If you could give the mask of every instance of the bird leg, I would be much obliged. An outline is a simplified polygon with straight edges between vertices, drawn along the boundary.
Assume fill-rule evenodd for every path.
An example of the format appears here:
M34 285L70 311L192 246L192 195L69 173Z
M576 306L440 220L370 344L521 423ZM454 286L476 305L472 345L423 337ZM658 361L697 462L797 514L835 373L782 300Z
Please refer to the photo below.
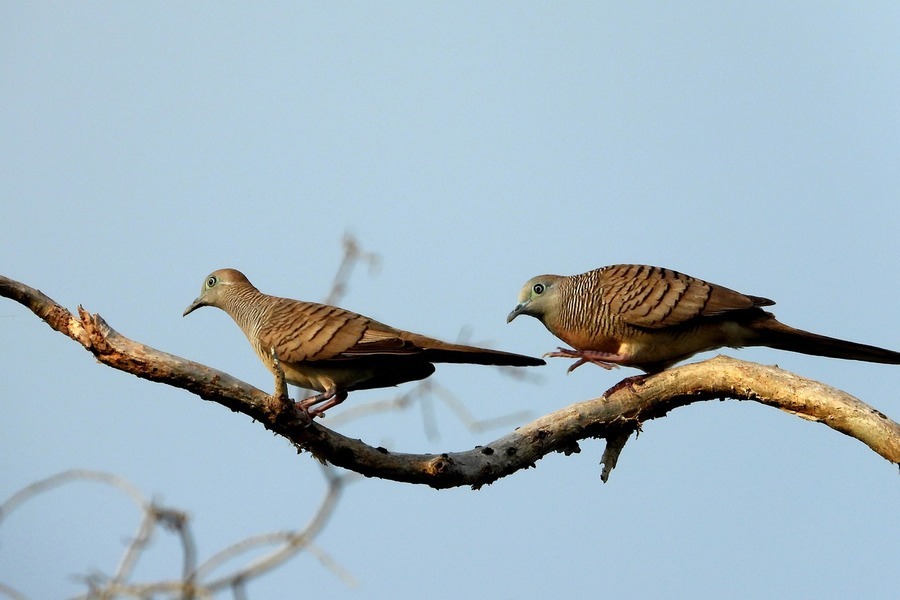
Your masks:
M288 394L286 382L283 370L280 365L275 348L271 347L271 352L275 382L275 397L279 399L288 399Z
M322 393L306 398L303 400L296 402L296 408L301 411L305 412L312 418L319 416L323 416L326 410L343 402L348 397L348 392L336 388L332 388Z
M580 359L568 368L567 373L570 373L582 365L589 363L594 364L608 370L618 367L617 361L621 361L624 358L620 355L606 352L589 350L576 350L559 347L557 351L544 354L544 357L552 357L575 358Z
M276 415L283 411L288 407L293 407L289 398L284 373L282 369L274 347L271 350L273 370L275 382L275 389L268 402L269 408Z

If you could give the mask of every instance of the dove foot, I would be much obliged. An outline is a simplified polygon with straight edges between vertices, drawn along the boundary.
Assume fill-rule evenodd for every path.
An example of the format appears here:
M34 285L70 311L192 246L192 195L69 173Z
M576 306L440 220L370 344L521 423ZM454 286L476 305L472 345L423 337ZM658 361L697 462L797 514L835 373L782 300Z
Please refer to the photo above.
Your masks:
M575 363L568 368L567 373L570 373L582 365L587 363L594 364L608 370L619 367L617 363L622 361L624 357L620 355L601 351L581 350L576 350L560 347L554 352L545 353L544 357L557 357L578 359Z
M346 391L340 391L335 388L319 394L304 399L295 403L296 408L300 411L305 412L312 419L318 416L324 416L325 411L341 403L347 398L348 394Z

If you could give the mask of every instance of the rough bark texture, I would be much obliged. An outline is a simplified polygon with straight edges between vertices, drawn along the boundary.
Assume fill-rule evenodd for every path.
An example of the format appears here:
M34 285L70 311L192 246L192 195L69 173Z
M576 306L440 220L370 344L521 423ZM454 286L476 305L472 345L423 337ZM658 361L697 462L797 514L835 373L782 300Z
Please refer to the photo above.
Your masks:
M227 374L131 340L114 331L100 316L78 308L78 317L37 290L0 275L0 294L23 304L54 329L75 340L104 364L146 379L175 386L249 416L313 454L317 459L369 476L442 488L467 485L477 488L524 468L533 467L538 460L550 452L578 453L578 440L603 437L609 442L602 476L605 481L628 437L644 421L665 416L672 409L705 400L728 398L758 402L819 423L859 440L886 459L900 466L900 426L877 410L841 391L775 367L759 365L720 356L703 362L677 367L642 379L630 380L597 399L576 403L538 419L494 441L468 451L437 454L393 453L347 437L309 420L289 402L278 399Z

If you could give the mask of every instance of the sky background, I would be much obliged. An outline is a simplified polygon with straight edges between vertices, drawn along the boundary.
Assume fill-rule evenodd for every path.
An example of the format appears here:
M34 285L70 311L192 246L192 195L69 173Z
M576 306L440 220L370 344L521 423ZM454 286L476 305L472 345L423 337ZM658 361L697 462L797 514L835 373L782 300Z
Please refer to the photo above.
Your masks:
M238 267L264 292L312 301L328 293L347 231L381 260L378 270L355 270L343 306L405 329L539 356L559 344L535 319L504 323L524 280L541 273L573 274L616 262L655 263L779 302L774 311L788 325L899 349L900 6L897 2L627 3L6 3L0 13L0 273L39 288L72 311L80 304L132 339L213 366L269 391L273 382L229 317L211 308L181 319L208 271ZM578 456L555 455L475 493L361 479L348 487L333 518L316 543L359 582L351 588L307 553L248 585L248 597L391 598L528 597L895 598L900 585L900 480L897 469L854 439L753 402L696 404L646 424L639 440L629 442L608 484L598 481L602 440L585 441ZM299 527L312 515L326 486L316 462L248 418L181 391L111 370L13 301L0 300L0 497L67 468L89 468L120 474L157 501L189 512L201 559L249 534ZM85 590L75 575L113 571L141 516L124 495L96 485L74 484L34 499L0 524L0 580L33 598L59 598ZM529 419L599 395L630 372L583 367L569 376L559 358L522 381L485 367L439 366L435 379L458 396L478 419L528 410ZM440 438L428 438L419 407L334 427L371 444L408 452L462 451L504 435L514 425L470 432L444 403L432 401ZM898 420L900 368L750 349L726 354L785 368L847 391ZM138 567L137 581L179 576L176 541L160 533ZM392 389L354 393L341 410L391 397Z

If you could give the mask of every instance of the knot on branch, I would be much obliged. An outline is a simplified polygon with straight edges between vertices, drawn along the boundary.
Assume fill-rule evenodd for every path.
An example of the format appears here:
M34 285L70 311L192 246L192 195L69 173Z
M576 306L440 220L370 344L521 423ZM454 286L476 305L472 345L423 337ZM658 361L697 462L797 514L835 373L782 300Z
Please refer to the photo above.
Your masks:
M455 461L447 454L445 453L435 457L426 463L424 471L428 474L434 476L441 476L447 474L455 465Z
M111 329L99 315L91 314L79 304L78 311L84 333L81 343L96 356L113 355L114 351L107 339L107 334Z

